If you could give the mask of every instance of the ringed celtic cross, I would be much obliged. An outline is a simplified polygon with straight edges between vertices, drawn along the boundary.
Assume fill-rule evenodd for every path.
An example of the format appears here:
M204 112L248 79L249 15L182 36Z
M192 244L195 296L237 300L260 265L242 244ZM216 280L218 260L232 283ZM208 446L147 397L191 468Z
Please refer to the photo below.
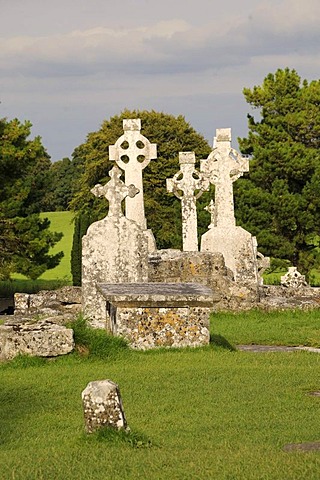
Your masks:
M114 145L109 146L109 159L116 162L119 167L125 172L125 184L133 184L138 188L139 192L135 197L126 196L126 217L135 221L140 225L143 230L147 229L144 207L142 174L142 170L148 165L151 160L157 158L157 153L156 144L151 144L147 138L140 134L141 124L140 119L123 120L123 126L124 134L118 139Z
M167 190L181 200L182 218L182 229L183 251L198 251L197 226L197 218L196 201L209 186L209 182L205 176L195 170L195 156L194 152L180 152L179 155L180 171L175 174L173 178L167 180Z

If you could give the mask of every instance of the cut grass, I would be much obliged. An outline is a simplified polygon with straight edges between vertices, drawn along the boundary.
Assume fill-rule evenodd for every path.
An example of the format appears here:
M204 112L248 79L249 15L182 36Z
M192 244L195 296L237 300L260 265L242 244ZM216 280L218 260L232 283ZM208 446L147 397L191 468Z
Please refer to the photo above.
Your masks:
M231 345L240 344L284 345L293 346L297 346L302 345L316 347L320 347L320 310L316 309L315 310L305 311L298 310L267 312L256 310L252 310L247 312L237 313L230 312L215 314L211 315L211 331L214 340L216 335L228 341Z
M206 348L202 349L178 351L163 351L155 353L123 352L123 358L106 362L101 360L85 360L75 356L28 367L2 368L1 410L0 455L2 479L56 479L179 479L261 479L306 478L315 480L319 478L320 454L283 453L282 448L286 443L319 440L318 423L314 421L320 414L320 400L306 394L318 387L319 356L307 353L254 355L248 353ZM131 443L85 435L82 415L81 392L90 380L109 378L119 383L129 426L151 442L150 448L133 448Z
M318 418L320 413L320 398L309 396L310 392L319 390L319 355L306 352L257 354L230 350L230 344L242 343L245 324L254 342L261 338L258 316L243 314L227 319L224 314L213 315L212 334L225 339L220 346L213 344L204 348L139 352L113 342L110 354L106 356L99 332L87 332L81 319L76 327L76 339L88 350L83 357L81 351L53 360L44 360L19 358L7 364L0 365L1 385L0 398L0 458L2 478L19 480L62 479L181 479L233 479L238 480L275 479L299 479L318 480L320 469L320 453L282 452L284 444L319 440ZM102 432L96 435L85 435L80 394L90 380L110 379L119 384L127 419L133 435L125 438L113 432ZM270 313L270 322L264 320L267 343L281 332L289 316L284 312L279 314L278 321ZM313 320L311 312L300 312L302 320L295 319L295 327Z

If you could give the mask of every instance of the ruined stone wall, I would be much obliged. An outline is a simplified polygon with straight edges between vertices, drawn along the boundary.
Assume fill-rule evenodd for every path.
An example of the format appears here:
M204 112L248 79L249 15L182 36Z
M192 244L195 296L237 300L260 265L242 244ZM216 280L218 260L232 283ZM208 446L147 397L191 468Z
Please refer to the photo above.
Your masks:
M232 271L226 267L222 253L200 252L182 252L178 250L160 250L149 256L149 271L148 276L150 282L179 283L191 282L198 283L210 287L214 293L220 295L220 301L214 304L214 311L249 309L256 305L259 300L259 292L258 287L251 283L245 284L234 283Z

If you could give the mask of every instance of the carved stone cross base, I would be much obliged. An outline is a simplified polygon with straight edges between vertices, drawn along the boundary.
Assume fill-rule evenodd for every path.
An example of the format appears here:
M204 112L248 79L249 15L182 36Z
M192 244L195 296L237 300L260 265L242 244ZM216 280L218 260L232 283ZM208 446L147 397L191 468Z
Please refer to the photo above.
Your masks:
M201 252L219 252L223 254L226 266L232 270L235 282L254 283L260 283L258 278L257 263L256 254L257 256L256 244L253 236L248 232L239 226L231 226L228 228L215 227L210 229L201 237Z
M104 219L96 222L91 225L82 240L82 303L84 315L89 319L92 326L99 328L105 328L105 302L97 290L96 283L123 283L146 282L148 278L148 239L144 232L137 223L122 216L118 218L109 216Z

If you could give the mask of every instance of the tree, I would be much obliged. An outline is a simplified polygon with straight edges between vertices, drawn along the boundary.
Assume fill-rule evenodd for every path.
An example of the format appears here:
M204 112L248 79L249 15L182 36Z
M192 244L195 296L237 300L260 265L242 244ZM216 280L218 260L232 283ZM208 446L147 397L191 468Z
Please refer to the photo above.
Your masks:
M253 115L248 115L249 136L238 140L242 153L251 155L250 173L235 184L235 203L237 219L242 226L257 236L260 251L267 255L282 259L286 259L306 274L317 261L317 249L319 242L320 212L320 189L319 185L320 173L320 81L302 82L296 71L286 68L266 77L261 86L254 86L252 90L244 87L243 92L247 102L260 113L257 120Z
M77 286L81 286L82 274L81 270L82 248L82 238L85 234L89 226L92 222L88 214L84 213L79 213L75 218L74 232L73 237L73 241L71 255L71 270L73 285Z
M70 203L74 194L74 186L80 173L75 162L67 158L62 158L64 159L52 163L48 172L49 183L46 192L42 205L43 211L64 211L69 210Z
M47 174L51 164L49 156L42 145L40 137L29 140L31 126L30 122L21 123L16 119L9 121L0 118L0 180L1 184L0 195L0 253L1 257L0 268L0 275L7 278L15 271L35 279L48 268L52 268L58 264L63 254L62 252L52 256L48 254L50 248L61 238L62 234L53 233L49 231L49 221L45 219L39 219L39 214L46 190Z
M82 170L75 195L71 203L72 208L79 213L85 213L89 215L92 221L102 218L106 215L107 205L101 199L97 199L90 193L90 189L97 183L105 183L109 180L108 173L114 164L108 160L108 145L113 145L123 133L122 120L130 118L140 118L142 126L141 133L152 143L157 143L158 155L157 160L152 160L143 172L145 208L148 225L154 232L158 248L177 248L181 246L181 219L180 202L173 195L166 192L166 178L172 177L179 169L178 153L184 151L195 151L197 159L206 158L211 150L206 140L191 127L182 116L175 117L167 114L153 111L133 111L125 110L120 115L103 122L100 130L89 134L85 143L76 148L73 154L73 159ZM206 220L200 232L210 223L210 216L204 212L200 217ZM203 209L204 202L209 200L207 195L199 204L199 210Z

